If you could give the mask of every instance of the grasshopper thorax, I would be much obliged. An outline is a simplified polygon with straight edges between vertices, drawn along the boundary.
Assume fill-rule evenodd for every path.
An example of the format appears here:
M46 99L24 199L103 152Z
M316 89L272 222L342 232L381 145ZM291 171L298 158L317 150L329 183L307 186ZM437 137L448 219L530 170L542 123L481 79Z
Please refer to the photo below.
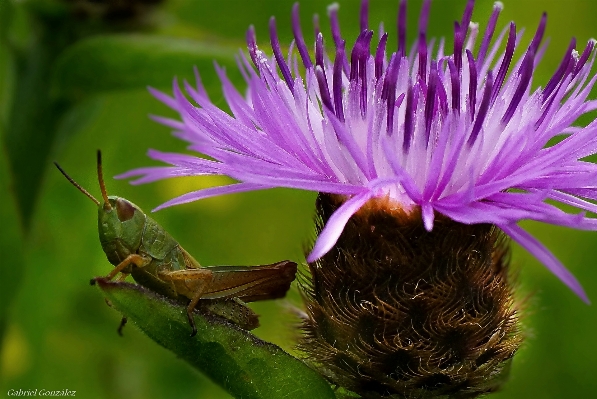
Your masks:
M119 263L131 254L136 253L141 243L146 220L146 215L138 206L127 200L121 197L113 196L109 196L104 204L98 207L98 228L99 236L102 247L111 263L115 265Z

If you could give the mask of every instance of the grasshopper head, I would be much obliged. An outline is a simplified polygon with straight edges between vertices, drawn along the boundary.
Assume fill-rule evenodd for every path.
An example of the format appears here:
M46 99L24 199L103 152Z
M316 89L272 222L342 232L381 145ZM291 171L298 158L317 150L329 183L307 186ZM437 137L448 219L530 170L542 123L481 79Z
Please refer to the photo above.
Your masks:
M123 198L115 196L108 196L104 185L101 163L101 154L98 150L97 157L97 162L98 178L103 200L103 204L94 197L77 183L56 163L55 164L65 177L78 189L98 205L98 228L100 241L103 249L108 259L112 264L117 265L129 255L136 252L140 245L145 225L146 215L138 206Z
M140 245L144 228L146 217L144 213L138 206L123 198L115 196L106 197L106 202L98 207L98 227L100 242L110 262L116 265L129 255L136 252Z

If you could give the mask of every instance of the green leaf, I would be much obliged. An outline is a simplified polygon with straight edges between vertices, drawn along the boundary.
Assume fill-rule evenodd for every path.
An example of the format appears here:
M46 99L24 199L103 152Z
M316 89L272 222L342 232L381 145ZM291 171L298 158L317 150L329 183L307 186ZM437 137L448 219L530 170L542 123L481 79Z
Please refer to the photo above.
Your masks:
M333 391L322 377L299 360L291 356L275 345L263 341L237 326L218 317L196 312L194 317L198 333L194 338L189 336L191 329L187 320L185 307L171 302L140 286L135 284L109 282L104 279L95 279L111 304L157 343L170 350L209 377L237 398L250 399L303 398L335 398Z
M148 86L161 87L170 87L174 76L181 78L193 79L193 66L197 66L203 75L204 80L209 81L216 77L213 65L214 60L224 66L234 66L234 57L239 49L219 46L209 43L177 38L143 35L112 35L84 39L65 51L57 61L53 76L52 85L54 93L59 96L79 97L105 91L144 88Z

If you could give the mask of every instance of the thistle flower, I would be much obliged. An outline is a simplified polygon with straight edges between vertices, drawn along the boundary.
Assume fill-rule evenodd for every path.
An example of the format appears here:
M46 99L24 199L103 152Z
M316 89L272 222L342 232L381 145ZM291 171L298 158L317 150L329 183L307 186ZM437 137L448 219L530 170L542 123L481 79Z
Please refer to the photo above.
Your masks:
M496 2L488 24L481 36L477 24L471 23L474 1L469 0L461 20L454 23L454 51L445 48L444 41L427 40L427 27L431 1L425 0L419 18L419 34L410 50L406 46L406 0L399 1L397 50L387 49L387 32L375 37L368 24L368 1L362 1L359 36L350 50L340 33L337 4L328 8L332 28L333 50L324 48L324 37L317 25L314 57L310 53L300 28L298 4L292 9L294 42L286 58L278 41L275 19L270 19L271 57L264 54L257 46L253 27L247 33L249 59L242 52L238 63L249 89L244 97L232 86L223 69L216 66L231 115L216 107L207 96L198 74L196 87L184 83L190 102L175 81L172 97L152 89L155 96L180 114L180 121L159 117L155 120L173 128L176 136L190 143L189 148L210 158L149 150L149 156L172 166L139 168L119 177L142 176L132 183L144 183L171 177L219 174L235 178L239 183L187 193L162 205L158 209L218 195L277 187L286 187L320 192L317 204L318 237L307 259L312 273L305 287L308 315L302 347L329 380L367 396L430 397L436 395L471 397L496 389L520 343L518 305L513 294L505 237L510 237L536 257L587 303L586 293L568 270L539 242L516 224L525 219L580 229L597 230L597 221L583 214L568 214L551 203L561 203L589 212L597 211L597 165L581 160L597 151L597 119L584 127L572 125L581 116L597 108L597 102L586 99L597 77L591 74L595 43L591 39L579 54L573 38L559 66L545 86L532 89L532 76L546 48L542 41L547 19L545 14L520 60L512 58L522 39L513 22L495 34L502 3Z

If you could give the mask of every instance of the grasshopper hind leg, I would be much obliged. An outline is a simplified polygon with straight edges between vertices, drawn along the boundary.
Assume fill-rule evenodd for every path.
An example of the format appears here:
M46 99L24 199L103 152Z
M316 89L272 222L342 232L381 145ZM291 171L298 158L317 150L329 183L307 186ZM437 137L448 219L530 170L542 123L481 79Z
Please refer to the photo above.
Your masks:
M117 328L118 335L122 337L123 335L122 330L123 332L123 329L127 323L128 320L126 316L123 316L119 325L118 330Z
M123 316L121 319L119 326L117 330L118 335L122 337L123 335L122 331L123 331L124 326L126 325L128 320L126 316ZM104 298L105 302L108 306L112 308L113 306L111 302L106 298ZM125 277L121 279L118 280L125 280L123 279L128 275L124 275L124 276Z
M167 281L173 283L178 294L190 299L187 309L187 315L189 323L192 329L191 338L197 334L197 329L193 317L193 311L203 295L207 290L213 279L213 273L208 269L202 268L200 269L189 269L163 272L158 275L163 281Z
M192 312L193 313L194 306L193 308L187 307L187 314L189 325L191 326L192 330L190 336L190 337L194 337L197 333L197 329L194 320Z

